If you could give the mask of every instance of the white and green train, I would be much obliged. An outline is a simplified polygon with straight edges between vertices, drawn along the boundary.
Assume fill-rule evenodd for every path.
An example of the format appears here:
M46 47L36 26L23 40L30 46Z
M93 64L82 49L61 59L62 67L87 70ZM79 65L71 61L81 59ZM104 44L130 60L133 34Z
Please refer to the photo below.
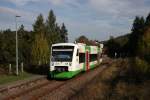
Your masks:
M101 57L103 45L101 43L100 46L87 46L86 44L78 43L77 44L73 43L56 43L58 44L53 44L51 48L50 66L50 70L48 76L49 77L56 79L66 79L71 78L76 75L83 71L87 71L97 66L102 60L102 55Z

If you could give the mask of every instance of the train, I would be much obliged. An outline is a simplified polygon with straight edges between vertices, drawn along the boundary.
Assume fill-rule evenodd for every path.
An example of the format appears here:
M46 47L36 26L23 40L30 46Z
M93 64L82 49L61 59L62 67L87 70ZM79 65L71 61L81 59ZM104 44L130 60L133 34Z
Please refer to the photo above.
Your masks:
M52 79L69 79L84 71L84 72L94 68L99 64L102 62L102 54L103 44L99 44L99 46L90 46L83 43L56 43L58 44L53 44L51 47L50 65L49 71L48 73L48 77Z

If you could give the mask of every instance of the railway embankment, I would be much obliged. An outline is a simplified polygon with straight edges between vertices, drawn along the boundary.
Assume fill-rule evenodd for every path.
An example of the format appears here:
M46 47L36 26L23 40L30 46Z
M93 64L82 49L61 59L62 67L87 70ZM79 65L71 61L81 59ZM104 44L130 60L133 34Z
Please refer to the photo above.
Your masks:
M95 77L94 79L84 86L84 89L82 89L79 91L78 92L78 93L70 97L73 99L76 100L96 100L94 99L101 100L109 100L109 97L111 94L113 86L114 83L113 82L118 76L120 74L121 70L120 66L122 66L123 61L119 60L114 60L110 65L109 63L109 67L104 70Z
M138 77L142 77L142 78L144 77L135 73L137 73L139 72L134 72L132 68L134 67L132 66L131 65L129 59L117 59L111 66L106 69L96 77L87 85L76 94L71 97L72 100L149 100L150 96L150 80L148 79L141 79Z

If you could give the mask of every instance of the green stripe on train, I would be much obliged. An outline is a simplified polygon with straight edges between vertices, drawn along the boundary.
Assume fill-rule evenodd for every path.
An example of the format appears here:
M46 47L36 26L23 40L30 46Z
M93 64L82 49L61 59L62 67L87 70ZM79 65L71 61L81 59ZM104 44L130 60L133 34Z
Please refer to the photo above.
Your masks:
M81 70L85 71L85 67L86 65L87 64L83 63L83 69Z
M99 64L92 64L91 66L90 64L90 69L96 68L95 67Z
M74 76L80 73L82 70L77 70L79 71L74 71L64 72L58 73L60 72L50 72L52 78L53 78L60 79L58 78L65 79L72 78Z

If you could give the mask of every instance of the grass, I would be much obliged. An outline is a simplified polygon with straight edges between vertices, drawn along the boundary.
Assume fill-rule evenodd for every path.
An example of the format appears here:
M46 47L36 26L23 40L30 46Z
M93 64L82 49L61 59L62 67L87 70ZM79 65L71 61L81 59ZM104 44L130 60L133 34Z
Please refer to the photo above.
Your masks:
M20 73L18 76L14 75L1 75L0 78L0 85L5 84L16 81L21 80L23 80L31 77L32 76L34 75L26 72L23 73Z

